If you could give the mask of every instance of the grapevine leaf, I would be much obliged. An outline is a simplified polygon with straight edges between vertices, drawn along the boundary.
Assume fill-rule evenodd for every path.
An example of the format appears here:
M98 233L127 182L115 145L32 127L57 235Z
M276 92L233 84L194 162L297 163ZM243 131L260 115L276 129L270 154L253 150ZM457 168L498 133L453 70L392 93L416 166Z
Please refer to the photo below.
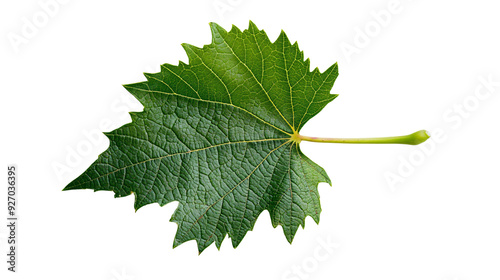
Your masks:
M105 134L110 139L110 146L85 172L66 186L64 190L85 189L113 191L116 198L135 194L135 210L152 203L165 205L173 201L180 202L170 221L179 224L173 247L190 240L196 240L200 253L213 242L219 247L227 234L235 248L253 227L261 212L268 210L274 227L281 225L290 244L300 224L303 228L308 215L318 224L321 210L317 186L321 182L331 183L325 171L302 153L295 137L307 121L317 114L337 96L329 93L338 74L337 63L321 73L317 68L310 72L310 61L305 59L297 44L291 44L283 31L274 43L251 22L245 32L233 27L229 32L211 22L212 43L201 48L186 44L182 45L189 57L189 65L179 61L179 65L162 64L160 73L144 73L147 81L124 86L145 106L143 112L131 112L132 122Z

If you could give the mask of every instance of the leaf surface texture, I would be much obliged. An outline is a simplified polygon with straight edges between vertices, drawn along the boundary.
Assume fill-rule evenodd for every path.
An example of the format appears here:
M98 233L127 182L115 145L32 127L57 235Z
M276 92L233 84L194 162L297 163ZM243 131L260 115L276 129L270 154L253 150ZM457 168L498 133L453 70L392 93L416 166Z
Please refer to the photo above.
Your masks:
M126 85L126 89L144 105L143 112L131 112L132 122L106 134L110 141L110 146L84 173L66 186L65 190L86 189L114 191L116 198L135 194L135 209L155 202L163 206L173 201L180 202L170 221L179 224L173 247L190 240L196 240L200 253L213 242L218 248L227 234L235 248L253 227L261 212L268 209L274 227L281 225L287 240L291 242L299 226L304 224L306 216L310 216L318 223L321 210L317 186L321 182L331 182L323 169L305 156L292 136L300 131L304 124L337 96L329 93L338 74L337 63L321 73L317 68L310 72L309 60L305 60L297 44L291 44L283 31L275 42L271 42L265 32L250 22L249 29L242 31L234 27L228 32L217 24L211 23L212 43L201 48L186 44L182 44L189 58L189 65L181 62L177 65L163 64L159 73L145 74L147 81Z

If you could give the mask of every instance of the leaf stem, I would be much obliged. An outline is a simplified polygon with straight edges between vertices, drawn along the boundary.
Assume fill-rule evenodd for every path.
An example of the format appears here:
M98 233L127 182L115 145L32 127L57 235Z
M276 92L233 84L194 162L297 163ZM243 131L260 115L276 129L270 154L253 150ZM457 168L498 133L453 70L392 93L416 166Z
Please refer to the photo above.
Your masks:
M399 144L416 145L420 144L424 142L430 137L429 133L425 130L421 130L411 134L402 136L387 137L369 138L327 138L313 137L305 136L297 134L291 137L295 142L305 141L325 143L339 143L362 144Z

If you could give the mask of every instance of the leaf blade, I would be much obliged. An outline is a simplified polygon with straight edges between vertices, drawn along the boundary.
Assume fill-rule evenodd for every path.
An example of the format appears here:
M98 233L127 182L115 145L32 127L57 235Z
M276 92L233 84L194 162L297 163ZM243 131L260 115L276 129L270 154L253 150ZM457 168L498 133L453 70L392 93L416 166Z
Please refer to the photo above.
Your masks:
M144 73L147 81L128 85L124 87L145 106L143 112L131 112L132 122L106 134L110 141L110 146L84 173L67 185L64 190L87 189L113 191L116 198L135 194L134 206L136 210L148 204L157 203L162 206L173 201L179 201L178 207L170 219L179 225L173 247L190 240L196 240L200 253L213 242L219 249L226 235L231 238L233 247L237 247L248 231L252 230L259 215L265 210L269 210L273 226L282 225L287 241L291 242L299 226L304 226L306 216L310 216L318 223L321 210L317 186L320 182L332 183L325 171L305 156L291 137L311 118L337 96L329 93L338 74L336 63L321 74L319 70L309 71L309 60L305 60L297 44L291 44L283 31L273 44L264 32L250 22L249 29L242 31L234 27L228 32L216 24L211 24L212 44L200 48L187 44L183 44L189 59L189 65L181 62L177 66L162 64L160 73Z

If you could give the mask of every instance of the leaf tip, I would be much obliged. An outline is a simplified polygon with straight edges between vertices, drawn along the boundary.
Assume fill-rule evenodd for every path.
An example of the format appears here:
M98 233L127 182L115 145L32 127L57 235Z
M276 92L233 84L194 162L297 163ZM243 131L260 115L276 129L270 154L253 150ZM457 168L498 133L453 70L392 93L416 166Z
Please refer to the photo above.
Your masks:
M290 46L291 44L288 37L283 29L282 29L278 38L277 41L283 41L283 44L286 46Z
M183 48L183 49L187 51L188 50L196 49L197 47L188 43L181 43L181 45Z
M180 245L181 243L177 241L179 240L175 239L174 240L174 241L172 245L173 250L174 249Z
M214 42L215 38L219 37L223 34L228 32L218 24L214 22L210 22L209 25L211 30L212 36L212 42Z
M143 74L142 72L143 76L145 76L148 81L153 77L153 73L143 72Z
M122 87L126 89L128 91L130 91L131 85L132 84L122 84Z
M135 201L134 206L134 211L136 214L138 210L143 206L145 205L141 205L139 200L138 199L137 194L134 192Z
M201 255L201 254L211 243L207 246L206 244L203 244L197 240L198 248L198 256Z
M232 24L232 26L230 32L235 33L242 33L242 32L236 25Z
M336 62L330 66L325 72L329 71L327 70L333 71L338 73L338 63Z
M248 30L251 31L256 32L254 31L259 31L258 27L257 26L253 21L249 20L249 25Z

